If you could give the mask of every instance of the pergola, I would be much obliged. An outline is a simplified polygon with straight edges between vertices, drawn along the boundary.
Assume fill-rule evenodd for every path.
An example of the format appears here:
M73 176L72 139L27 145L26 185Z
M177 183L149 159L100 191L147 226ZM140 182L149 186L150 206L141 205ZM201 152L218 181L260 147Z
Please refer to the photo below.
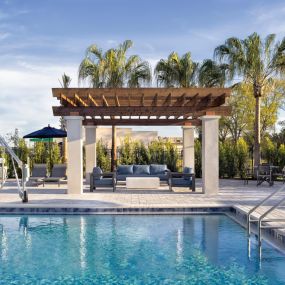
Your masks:
M220 116L230 116L230 107L224 105L231 92L229 88L52 88L53 95L60 101L60 106L53 106L53 112L55 116L61 116L65 117L67 124L68 189L68 193L82 193L83 188L82 145L82 126L86 127L86 168L87 180L93 168L96 164L96 126L120 126L124 125L133 126L183 126L183 166L194 167L194 127L202 124L202 162L203 192L210 194L218 193L218 129Z

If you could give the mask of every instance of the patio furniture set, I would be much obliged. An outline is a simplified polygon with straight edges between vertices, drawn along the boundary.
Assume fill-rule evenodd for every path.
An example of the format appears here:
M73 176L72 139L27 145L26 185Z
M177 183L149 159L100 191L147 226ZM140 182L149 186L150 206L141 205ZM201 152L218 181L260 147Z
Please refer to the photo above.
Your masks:
M284 184L285 182L285 167L283 167L280 171L280 167L272 165L267 163L264 163L254 167L252 171L252 169L247 169L245 177L244 184L248 184L248 180L251 179L256 179L257 186L261 185L263 182L267 182L270 186L274 185L274 180L278 179L276 178L281 178L281 182L282 180Z
M90 191L92 192L98 188L103 187L111 187L115 192L117 184L125 182L127 189L158 189L161 183L168 184L171 191L173 190L172 187L186 187L190 189L195 193L195 175L190 167L184 167L182 174L177 172L172 172L168 169L166 165L156 164L152 164L150 165L119 165L115 172L106 172L104 173L100 167L94 167L92 172L90 176Z
M60 187L61 182L67 179L67 175L66 174L67 168L66 164L55 164L53 167L50 175L47 175L47 168L46 164L35 164L33 168L31 176L29 178L29 182L33 183L37 183L38 185L43 184L44 187L46 182L54 182L58 183L58 187Z

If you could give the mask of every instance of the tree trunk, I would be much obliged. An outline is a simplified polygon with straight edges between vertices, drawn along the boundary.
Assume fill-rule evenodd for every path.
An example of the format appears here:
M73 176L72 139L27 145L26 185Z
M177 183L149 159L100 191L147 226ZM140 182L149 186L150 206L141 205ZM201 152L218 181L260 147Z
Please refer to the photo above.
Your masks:
M116 167L117 159L117 153L116 149L117 151L116 142L116 126L112 126L112 141L111 158L111 171L115 171Z
M254 141L254 166L258 166L260 163L260 96L258 95L256 96L255 97L255 117L254 134L255 134Z

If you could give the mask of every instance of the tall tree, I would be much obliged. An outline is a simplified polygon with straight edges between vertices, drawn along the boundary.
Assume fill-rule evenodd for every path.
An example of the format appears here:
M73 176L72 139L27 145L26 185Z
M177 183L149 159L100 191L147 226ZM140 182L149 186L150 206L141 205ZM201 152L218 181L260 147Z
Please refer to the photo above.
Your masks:
M254 130L255 134L254 143L254 162L257 166L260 162L260 99L264 94L264 87L269 84L269 82L284 74L285 68L285 37L280 42L276 42L276 38L275 34L270 34L263 40L257 33L253 33L244 40L233 37L226 40L225 43L217 47L214 53L216 58L222 63L227 64L227 73L230 80L234 80L240 79L247 83L251 84L253 89L253 95L255 99L255 121Z
M198 73L198 85L201 87L205 87L209 88L214 87L224 87L226 80L226 75L227 65L225 64L219 64L211 59L207 59L202 62L202 63L199 68Z
M61 78L61 81L59 78L59 82L62 88L69 88L70 84L72 80L70 76L69 76L64 73ZM63 138L62 143L62 161L64 164L67 160L67 138ZM62 130L66 130L66 120L63 118L65 117L60 117L60 127Z
M155 75L157 80L157 84L161 86L170 87L188 87L195 86L195 81L196 72L198 67L198 63L194 62L191 57L191 53L189 51L180 57L176 52L172 52L167 59L161 59L157 64L155 68Z
M132 47L133 43L129 40L126 40L116 48L112 48L104 52L94 44L87 49L85 57L81 63L79 69L79 81L89 80L90 85L94 88L100 88L105 87L118 88L126 86L131 87L139 87L151 82L151 69L149 64L147 61L143 61L138 55L127 55L128 50ZM113 171L116 164L116 132L115 126L112 126L112 160L111 167Z

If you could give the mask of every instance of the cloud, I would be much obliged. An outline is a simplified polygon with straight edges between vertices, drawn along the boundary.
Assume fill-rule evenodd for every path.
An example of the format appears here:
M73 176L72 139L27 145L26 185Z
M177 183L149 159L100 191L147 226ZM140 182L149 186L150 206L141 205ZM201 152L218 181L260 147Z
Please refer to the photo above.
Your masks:
M0 69L0 83L1 89L0 102L1 100L0 109L1 116L0 125L0 133L3 134L14 131L15 127L19 129L21 135L43 127L50 123L53 125L58 126L58 121L60 119L53 116L51 107L54 105L58 105L58 103L52 96L51 87L59 87L58 78L65 72L75 79L76 77L77 67L65 65L53 65L34 63L30 63L22 61L16 66Z
M11 35L10 33L6 32L0 32L0 41L5 39Z
M261 31L265 34L273 33L284 36L285 28L285 8L284 3L283 3L279 5L272 5L272 2L270 2L270 6L266 5L262 6L260 6L249 11L249 15L252 20L252 24L255 28L256 30Z

